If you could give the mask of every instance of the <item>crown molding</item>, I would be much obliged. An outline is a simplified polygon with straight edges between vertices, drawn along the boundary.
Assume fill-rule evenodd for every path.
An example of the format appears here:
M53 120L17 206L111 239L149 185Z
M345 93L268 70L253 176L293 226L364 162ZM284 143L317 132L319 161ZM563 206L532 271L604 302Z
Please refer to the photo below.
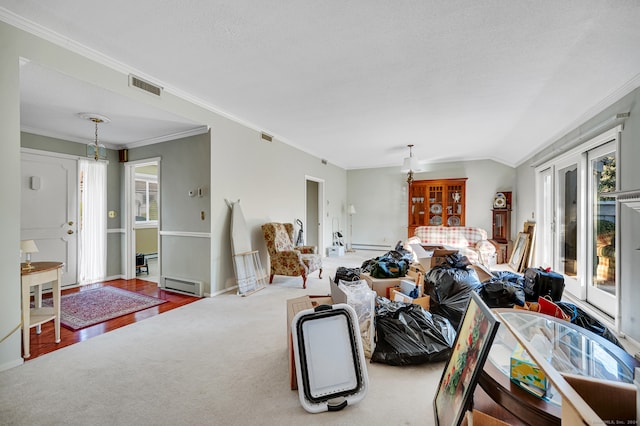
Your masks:
M206 133L209 131L209 126L199 126L199 127L181 132L159 136L158 137L146 139L130 143L125 144L125 147L129 149L158 143L165 142L198 135Z

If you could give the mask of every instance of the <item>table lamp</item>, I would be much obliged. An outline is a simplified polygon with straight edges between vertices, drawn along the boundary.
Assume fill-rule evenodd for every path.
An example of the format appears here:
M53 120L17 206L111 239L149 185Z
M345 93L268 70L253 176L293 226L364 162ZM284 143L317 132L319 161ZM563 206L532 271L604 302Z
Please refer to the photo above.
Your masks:
M31 263L31 254L39 251L36 244L34 240L21 240L20 250L26 254L25 265L22 269L28 271L34 269Z

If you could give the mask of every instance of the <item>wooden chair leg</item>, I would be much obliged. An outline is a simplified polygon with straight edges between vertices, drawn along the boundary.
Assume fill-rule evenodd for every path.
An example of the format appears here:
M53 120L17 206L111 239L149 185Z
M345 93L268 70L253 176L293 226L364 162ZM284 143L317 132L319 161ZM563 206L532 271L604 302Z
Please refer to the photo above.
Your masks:
M321 280L322 276L322 273L323 271L321 267L319 270L319 277Z
M270 275L269 284L272 284L273 279L275 274L272 274Z
M306 274L302 274L303 282L303 289L306 289L306 284L307 278Z

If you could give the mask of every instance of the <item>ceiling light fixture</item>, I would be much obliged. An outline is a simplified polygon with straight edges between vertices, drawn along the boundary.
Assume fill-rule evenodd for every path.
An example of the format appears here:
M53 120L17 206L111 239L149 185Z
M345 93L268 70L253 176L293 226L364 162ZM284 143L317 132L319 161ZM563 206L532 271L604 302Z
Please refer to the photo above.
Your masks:
M80 113L78 117L92 121L95 125L95 138L93 142L87 145L87 157L94 158L95 162L101 159L106 159L106 147L99 143L98 134L98 124L103 123L107 123L111 121L108 117L102 115L91 113Z
M414 144L410 144L406 146L408 146L410 151L409 156L404 159L403 164L401 171L404 173L407 172L407 182L410 186L413 181L413 176L414 172L418 172L422 171L422 169L417 158L413 157L412 150Z

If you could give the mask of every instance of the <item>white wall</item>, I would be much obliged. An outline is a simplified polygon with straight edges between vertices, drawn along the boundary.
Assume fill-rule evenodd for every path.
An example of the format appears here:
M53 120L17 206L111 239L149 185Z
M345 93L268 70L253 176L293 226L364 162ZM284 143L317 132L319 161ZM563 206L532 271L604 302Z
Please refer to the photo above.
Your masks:
M357 244L365 244L395 246L398 241L407 239L408 210L406 174L400 172L401 159L398 159L398 167L364 169L348 171L348 204L353 203L357 211L353 218L353 242ZM472 161L443 163L428 165L428 170L414 175L415 180L455 178L468 178L466 184L466 225L483 228L491 238L492 220L491 211L495 192L514 191L516 183L515 168L490 160ZM512 236L515 228L521 229L523 224L513 223ZM515 195L513 203L518 204Z
M0 113L1 120L0 131L0 198L2 206L0 210L0 274L0 340L5 339L0 345L0 371L21 364L21 333L13 330L21 324L20 305L20 200L20 122L19 97L19 64L16 50L6 42L12 36L4 25L0 25L0 39L2 43L0 50Z

